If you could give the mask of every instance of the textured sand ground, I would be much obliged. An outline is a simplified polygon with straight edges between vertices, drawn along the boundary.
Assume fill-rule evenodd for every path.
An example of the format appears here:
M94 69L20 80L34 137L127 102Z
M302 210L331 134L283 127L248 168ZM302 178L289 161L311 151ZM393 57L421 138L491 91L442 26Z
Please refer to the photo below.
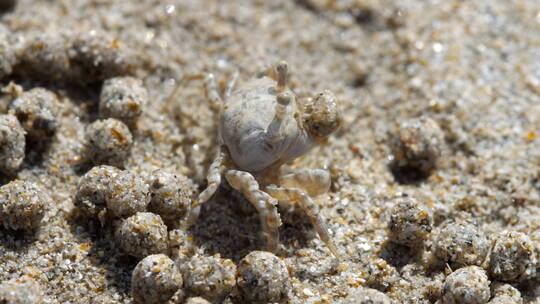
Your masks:
M442 297L446 277L463 266L458 260L442 261L434 257L434 249L452 245L437 239L441 225L451 218L474 222L475 232L493 242L505 230L525 233L533 245L525 262L507 256L511 263L526 263L536 274L540 220L540 2L533 0L457 1L298 0L294 1L123 1L85 0L43 1L21 0L1 13L0 22L20 62L0 80L5 93L0 97L0 112L5 113L13 97L10 81L26 90L40 86L57 93L60 103L57 133L44 144L29 144L22 167L12 176L2 175L2 185L16 178L31 181L44 187L54 202L47 211L41 228L33 234L0 229L0 282L27 275L38 281L46 303L131 303L130 288L131 273L139 260L127 255L117 246L111 230L82 219L73 202L80 177L92 167L85 161L84 128L98 118L97 107L102 80L125 72L143 80L150 99L133 130L133 145L124 167L146 178L159 167L190 177L200 190L204 187L206 170L216 151L217 116L205 98L203 83L196 80L177 83L184 75L214 72L222 89L233 71L238 70L240 83L283 58L289 62L293 90L302 97L327 88L336 94L343 110L343 126L327 143L294 164L299 168L326 168L331 172L333 183L327 199L320 200L321 212L347 260L337 263L304 216L284 213L279 256L283 258L291 277L290 303L355 303L354 293L366 287L379 290L398 303L434 303ZM240 196L224 184L203 210L200 220L188 233L202 256L218 254L237 263L249 252L265 248L256 211ZM396 168L392 146L402 122L423 116L431 119L441 128L441 152L436 168L426 176L409 168ZM106 62L91 73L84 69L75 72L61 66L39 66L45 59L22 54L31 42L39 38L47 43L78 36L94 37L99 43L87 45L94 59ZM405 195L416 201L433 218L425 246L406 247L389 242L388 224L396 199ZM540 303L538 277L500 279L495 275L488 258L463 264L479 264L486 269L492 289L488 297L495 301L497 281L504 280L518 289L523 303ZM485 299L473 294L474 303L485 303ZM180 88L172 100L168 98L179 83ZM225 301L229 303L236 301L233 293ZM109 46L119 53L105 53ZM169 223L169 232L179 228Z

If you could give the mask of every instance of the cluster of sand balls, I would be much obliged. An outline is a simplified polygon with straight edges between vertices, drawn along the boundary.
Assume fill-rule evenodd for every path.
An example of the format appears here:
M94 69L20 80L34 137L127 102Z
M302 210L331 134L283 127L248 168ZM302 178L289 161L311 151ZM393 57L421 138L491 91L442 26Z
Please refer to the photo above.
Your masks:
M89 31L64 30L60 32L42 33L38 35L27 37L26 42L21 48L20 54L16 60L19 67L19 72L31 79L35 78L84 84L98 82L112 77L129 74L134 70L137 61L124 43L99 30Z
M148 100L147 90L139 79L125 76L133 70L134 60L123 44L103 33L97 32L86 33L68 31L49 37L45 34L41 37L30 37L17 53L9 43L10 31L4 27L0 27L0 79L13 73L13 66L17 63L19 73L27 75L31 78L44 78L51 81L50 74L62 81L87 83L104 81L99 102L100 119L87 126L86 135L88 157L96 164L105 164L122 167L133 143L133 138L129 127L133 127ZM31 140L45 142L55 134L58 128L57 119L61 108L57 97L54 93L42 88L34 88L18 96L8 106L8 113L16 116L27 138ZM0 151L0 159L5 159L0 168L5 173L11 174L18 169L24 157L21 153L24 149L21 128L10 118L3 115L0 119L0 140L2 144Z
M129 170L123 170L107 165L102 165L91 168L79 181L75 204L88 216L97 216L106 212L110 218L123 218L131 216L138 212L144 212L148 209L166 219L172 220L180 218L186 211L190 203L193 184L185 177L176 175L161 169L153 172L147 180ZM174 213L170 211L176 209Z
M254 252L241 261L239 268L230 260L215 256L194 255L190 259L182 255L175 263L171 258L174 240L169 240L167 223L178 223L186 214L191 202L194 186L188 178L163 170L156 170L145 180L133 172L121 169L133 142L131 132L147 101L147 92L140 81L130 77L115 77L105 81L100 95L99 112L100 118L87 127L86 135L89 158L97 165L80 178L75 203L84 216L98 219L103 224L113 221L114 233L117 244L129 255L141 259L132 274L132 295L136 303L219 303L238 286L240 299L254 303L286 303L290 288L288 269L279 258L268 252ZM183 229L170 231L175 235ZM188 237L185 233L181 233L182 238Z
M86 140L88 158L96 164L100 164L121 167L128 156L133 142L133 137L129 127L134 127L136 121L141 114L144 106L148 101L147 91L140 80L130 77L115 77L106 80L103 85L99 105L101 119L89 124L86 129ZM19 169L25 156L26 139L36 142L45 142L55 135L58 128L58 118L60 114L61 104L55 93L43 88L33 88L20 94L9 103L7 109L8 113L0 115L0 171L6 174L13 174Z
M540 265L538 258L539 248L526 234L515 231L505 231L491 237L484 232L472 221L463 216L459 216L441 223L438 227L433 227L429 210L413 197L401 197L393 200L394 206L391 210L388 223L388 235L389 241L403 245L417 251L430 250L433 257L455 270L445 280L442 292L444 303L458 303L473 304L488 303L491 298L491 303L521 303L521 297L518 290L509 285L504 283L521 284L537 277L537 269Z
M238 268L231 260L222 258L218 255L211 256L195 255L188 259L180 259L175 263L167 256L163 254L150 255L141 260L133 272L131 285L133 298L138 303L181 303L220 303L233 292L236 285L240 291L237 300L243 303L287 303L291 287L289 273L284 263L271 252L254 251L241 260Z
M163 221L162 216L169 220L179 220L181 215L185 214L185 210L190 204L191 196L185 194L193 192L192 185L185 176L181 178L162 170L155 170L148 181L132 171L119 169L111 166L101 165L93 168L83 175L79 181L75 203L83 215L92 218L97 218L102 224L111 219L115 224L115 236L120 246L129 254L138 258L142 258L150 254L167 253L169 248L167 227ZM171 208L181 209L173 213L169 212ZM165 194L162 188L170 189ZM152 201L151 212L147 212ZM155 185L160 182L167 184ZM163 176L167 177L164 181Z
M180 256L175 263L171 258L168 228L163 219L170 221L180 221L190 204L193 185L187 178L175 175L163 170L156 170L146 180L133 172L106 165L100 165L91 169L80 179L75 204L84 216L99 219L102 223L113 222L116 243L128 254L141 260L132 273L132 296L137 303L203 303L207 301L211 303L219 303L233 292L238 286L238 298L251 303L286 303L289 296L291 286L287 267L278 257L269 252L252 252L241 261L238 267L230 260L222 258L218 255L208 256L197 254L191 257Z
M149 202L148 187L142 178L136 174L130 171L124 171L112 166L103 165L94 167L89 171L79 180L77 196L74 203L87 215L92 216L96 215L102 216L107 213L109 217L124 217L133 215L139 211L145 211Z
M520 303L521 299L518 291L512 288L504 288L495 292L490 292L490 282L492 287L503 282L518 284L533 279L536 275L536 270L539 265L538 260L538 249L528 236L519 232L501 232L490 241L472 225L466 224L459 226L459 223L454 223L457 227L446 224L439 234L439 239L436 243L435 253L447 259L457 265L463 266L448 276L444 284L443 293L446 303L487 303L489 299L494 299L489 303Z
M136 121L142 113L143 106L148 102L147 91L140 80L130 77L117 77L108 79L104 82L100 97L99 110L101 119L95 121L87 126L86 135L88 157L96 164L102 164L122 167L125 160L129 154L133 141L133 137L129 127L134 128Z
M20 168L25 156L26 140L31 140L35 142L42 142L50 138L56 133L60 104L56 95L52 92L42 88L36 88L23 92L9 103L7 109L9 113L0 115L0 171L5 174L12 175Z
M429 250L432 256L440 261L439 265L449 265L453 271L444 282L442 290L442 301L447 304L459 303L468 304L492 303L522 303L521 295L517 289L506 283L521 284L537 277L537 269L540 265L538 260L539 248L525 233L514 231L505 231L490 237L474 222L462 216L449 219L435 227L432 222L429 208L412 197L404 197L393 200L394 206L391 210L388 223L388 241L407 246L416 251ZM443 150L444 134L435 121L426 117L408 120L400 125L390 145L393 155L392 168L398 179L403 175L412 174L414 178L424 178L430 175L437 166L438 160Z
M131 74L137 66L136 56L125 44L104 32L96 30L90 31L66 30L59 32L49 32L30 35L24 39L22 45L14 43L11 32L4 26L0 26L0 79L15 73L23 75L30 79L40 79L48 81L60 81L83 84L99 82L113 77ZM7 1L2 1L0 6ZM17 66L16 72L13 67Z

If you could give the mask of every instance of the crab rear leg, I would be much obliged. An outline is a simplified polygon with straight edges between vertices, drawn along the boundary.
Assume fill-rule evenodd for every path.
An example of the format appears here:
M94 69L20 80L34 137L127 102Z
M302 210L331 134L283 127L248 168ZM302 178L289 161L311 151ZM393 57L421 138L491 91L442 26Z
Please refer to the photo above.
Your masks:
M297 203L307 215L320 238L337 258L341 258L339 251L332 241L327 227L323 219L319 214L319 207L308 194L315 195L322 194L323 190L328 190L329 184L329 177L324 174L324 170L317 169L315 170L303 170L299 172L288 174L279 179L284 182L286 187L281 187L274 185L267 186L265 190L272 196L277 199L289 203ZM298 187L303 185L305 185L304 189Z
M226 159L227 155L223 149L219 148L218 152L218 156L214 159L208 170L207 179L208 185L206 189L200 193L197 200L193 202L186 220L186 226L189 227L195 223L199 216L202 205L208 201L214 194L218 188L221 182L221 176L224 170L224 163Z
M226 172L225 177L232 188L242 193L257 210L261 217L261 223L266 240L268 250L274 252L276 251L279 238L278 228L282 224L276 207L277 201L269 195L259 189L259 184L251 174L247 172L235 170L230 170Z
M330 175L327 170L319 169L302 169L293 171L292 173L287 173L279 176L279 185L286 188L297 188L304 189L310 197L315 197L327 193L330 187L331 181Z

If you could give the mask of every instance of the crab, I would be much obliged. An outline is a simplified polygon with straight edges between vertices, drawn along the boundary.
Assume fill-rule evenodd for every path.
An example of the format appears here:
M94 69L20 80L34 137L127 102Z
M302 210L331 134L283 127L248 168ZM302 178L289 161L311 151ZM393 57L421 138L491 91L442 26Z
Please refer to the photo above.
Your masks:
M207 173L207 188L201 192L190 208L186 222L187 228L195 223L204 204L214 195L220 184L223 175L231 187L241 193L258 211L268 250L274 253L277 249L279 237L278 229L281 224L277 206L286 209L297 206L306 213L320 238L335 256L339 257L338 251L332 240L314 198L328 192L331 181L330 174L324 169L304 169L293 171L287 164L307 153L316 145L324 142L340 126L341 116L335 95L327 89L319 93L314 97L301 102L288 87L288 64L283 60L265 74L248 82L234 91L237 73L232 77L222 99L219 93L213 75L208 73L205 78L205 86L209 99L219 110L219 150Z

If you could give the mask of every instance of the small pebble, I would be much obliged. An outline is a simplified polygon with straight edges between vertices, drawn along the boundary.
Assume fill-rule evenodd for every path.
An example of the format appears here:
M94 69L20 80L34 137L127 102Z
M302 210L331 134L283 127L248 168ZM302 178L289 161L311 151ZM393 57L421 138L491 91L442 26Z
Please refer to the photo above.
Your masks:
M143 304L157 304L164 303L170 299L182 286L183 282L181 274L178 271L174 262L167 256L163 254L155 254L146 257L139 262L133 271L131 281L131 293L135 302Z
M128 127L123 123L115 119L105 119L96 121L87 126L86 134L89 156L92 161L97 164L104 164L122 167L125 160L129 154L133 142L132 135Z
M538 265L537 251L533 242L526 234L520 232L508 231L500 234L494 241L495 242L490 256L489 270L491 275L496 279L503 281L517 281L530 279L536 275L536 268Z
M444 134L435 121L426 117L414 119L402 123L398 132L392 143L392 147L394 158L394 165L398 170L409 171L404 173L416 172L419 177L427 177L435 169L437 161L441 153L444 139Z
M470 265L480 265L484 260L488 252L490 245L488 238L473 224L461 219L446 221L437 230L435 234L432 249L436 256L442 260L458 267Z
M140 176L131 171L125 170L117 174L112 180L109 186L111 188L104 194L106 194L105 198L109 215L112 217L120 217L124 218L133 215L138 212L143 212L147 210L150 199L148 186Z
M249 303L286 303L288 298L291 287L289 273L285 263L272 253L263 251L253 251L241 260L238 268L239 274L237 282L243 297Z
M418 247L422 247L423 244L428 237L432 229L430 216L426 211L419 207L418 203L412 198L400 198L395 201L395 204L391 212L390 220L388 226L390 239L396 243L415 248Z
M85 174L79 181L77 194L75 200L75 205L87 216L93 217L98 216L103 222L103 217L106 210L106 198L111 189L112 180L122 171L115 167L103 165L94 167Z
M339 303L344 304L391 304L392 302L388 296L381 292L375 289L363 287L359 287L350 292L348 296Z
M39 304L44 303L43 290L41 286L37 281L32 278L27 276L22 277L6 281L0 284L0 303L5 304Z
M443 291L444 304L480 304L487 303L490 298L490 282L485 271L481 268L477 266L468 266L457 270L448 276L444 282Z
M184 276L184 287L187 293L191 296L201 296L213 303L220 303L232 290L236 283L236 275L237 269L235 264L230 259L222 259L218 254L213 256L203 256L197 255L192 257L190 261L183 263L179 266Z
M148 103L148 94L146 89L140 80L132 77L118 77L109 79L104 82L100 97L99 110L101 118L115 118L131 126L141 114L143 109L144 105Z
M153 172L148 181L150 189L151 199L148 209L152 212L160 215L164 220L169 221L176 220L183 216L190 205L194 186L188 178L180 175L176 175L160 169Z
M492 298L488 304L522 304L523 302L520 291L514 287L512 285L498 282L491 283L491 290Z
M115 238L118 245L129 255L139 258L143 258L151 254L167 253L169 248L167 227L159 216L153 213L147 212L138 212L138 213L126 219L121 220L121 223L115 228Z
M9 113L15 115L27 133L27 136L34 140L41 140L49 138L53 136L57 129L57 122L60 106L57 96L53 93L43 88L35 88L23 93L8 106Z
M24 159L25 155L25 148L26 144L25 139L25 132L16 117L8 114L9 115L0 115L0 171L11 174L18 170Z
M15 180L0 187L0 224L4 227L10 229L31 231L37 229L40 225L46 209L52 202L52 200L44 189L32 182L19 180Z

